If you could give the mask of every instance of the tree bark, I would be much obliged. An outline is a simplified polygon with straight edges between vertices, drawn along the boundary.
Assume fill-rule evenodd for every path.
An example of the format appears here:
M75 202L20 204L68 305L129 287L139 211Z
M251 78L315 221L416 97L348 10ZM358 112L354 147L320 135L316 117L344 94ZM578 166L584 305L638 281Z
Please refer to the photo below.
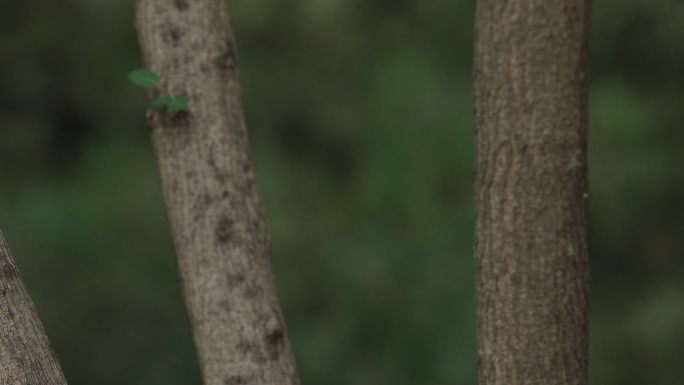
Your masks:
M187 110L176 112L161 108L148 110L148 118L157 159L161 186L187 310L194 337L204 381L206 385L249 384L298 384L295 364L277 297L270 252L270 241L262 204L257 190L242 107L237 58L226 1L220 0L137 0L136 26L146 67L158 73L165 88L185 95L190 102Z
M51 385L56 384L66 384L60 365L46 335L29 295L24 286L21 277L2 233L0 232L0 295L0 384L30 385L41 384Z
M587 72L590 0L478 0L476 10L474 77L476 144L476 236L477 300L479 383L485 385L543 384L547 385L588 384L588 325L589 277L587 235Z

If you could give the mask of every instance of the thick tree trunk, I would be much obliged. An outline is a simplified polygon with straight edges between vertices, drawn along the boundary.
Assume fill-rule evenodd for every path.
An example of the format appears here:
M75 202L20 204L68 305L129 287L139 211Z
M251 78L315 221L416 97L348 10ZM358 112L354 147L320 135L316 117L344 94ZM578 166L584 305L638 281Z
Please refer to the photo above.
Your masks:
M2 233L0 232L0 378L0 384L27 385L44 384L49 385L66 383L56 356L50 344L27 291L24 286L18 270Z
M477 0L475 58L475 88L477 229L476 234L479 380L481 385L544 385L588 384L588 322L589 278L587 239L587 56L590 10L590 0Z
M277 298L270 253L270 242L263 210L256 184L242 108L236 53L225 0L137 0L137 29L146 67L160 74L164 87L187 96L189 103L188 111L173 112L162 108L148 111L166 211L176 255L180 279L199 357L204 383L208 385L247 384L298 384L295 365Z

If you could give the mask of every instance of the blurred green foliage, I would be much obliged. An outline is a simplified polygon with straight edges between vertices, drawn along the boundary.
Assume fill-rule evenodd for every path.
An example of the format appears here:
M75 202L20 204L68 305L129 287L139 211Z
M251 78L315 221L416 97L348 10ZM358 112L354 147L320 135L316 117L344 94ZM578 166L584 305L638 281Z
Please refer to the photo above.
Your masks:
M337 0L234 0L231 4L239 51L245 106L259 181L267 209L281 297L303 384L475 384L476 374L473 243L474 234L471 75L473 1ZM133 4L123 1L37 0L3 4L0 24L0 223L71 384L200 384L189 327L183 311L144 115L146 95L127 81L127 72L141 66L133 24ZM595 2L592 45L590 164L591 240L593 280L591 368L593 382L610 385L684 382L680 363L684 355L684 177L682 149L684 142L684 4L675 0L607 0Z

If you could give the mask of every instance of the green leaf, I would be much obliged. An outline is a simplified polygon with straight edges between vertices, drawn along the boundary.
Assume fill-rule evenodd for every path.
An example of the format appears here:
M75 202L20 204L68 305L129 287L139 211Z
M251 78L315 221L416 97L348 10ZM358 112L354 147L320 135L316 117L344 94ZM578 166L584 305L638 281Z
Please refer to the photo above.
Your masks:
M158 107L167 106L171 103L171 95L161 95L163 96L158 96L155 98L150 102L150 106L154 107Z
M133 83L139 86L146 87L158 87L160 84L160 80L159 75L152 71L144 69L140 69L130 72L128 75L129 80Z
M158 107L165 106L170 109L175 111L187 109L188 101L183 95L179 94L172 94L170 95L162 95L155 98L149 103L153 107Z
M150 106L155 107L168 106L168 105L171 101L171 96L169 95L162 95L156 97L150 102Z
M186 97L180 94L173 94L168 96L171 98L170 101L167 105L168 108L172 110L182 110L187 109L188 103Z

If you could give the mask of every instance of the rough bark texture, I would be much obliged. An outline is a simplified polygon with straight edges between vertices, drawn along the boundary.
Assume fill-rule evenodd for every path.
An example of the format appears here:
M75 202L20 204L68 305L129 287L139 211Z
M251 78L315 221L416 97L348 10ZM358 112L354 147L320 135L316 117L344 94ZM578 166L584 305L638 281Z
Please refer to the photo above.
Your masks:
M263 210L257 190L242 107L236 53L226 2L222 0L137 0L137 29L146 67L160 74L164 87L187 96L190 105L187 111L175 112L161 108L148 111L148 119L158 163L160 181L186 305L198 353L204 383L208 385L286 385L298 383L295 365L277 298L270 253L270 242Z
M535 385L588 384L588 322L589 278L587 239L587 55L590 12L590 0L478 0L476 14L475 59L474 69L475 85L477 237L476 243L477 280L479 380L481 385Z
M0 384L25 385L45 384L49 385L66 383L56 356L50 344L14 261L2 233L0 232L0 378Z

